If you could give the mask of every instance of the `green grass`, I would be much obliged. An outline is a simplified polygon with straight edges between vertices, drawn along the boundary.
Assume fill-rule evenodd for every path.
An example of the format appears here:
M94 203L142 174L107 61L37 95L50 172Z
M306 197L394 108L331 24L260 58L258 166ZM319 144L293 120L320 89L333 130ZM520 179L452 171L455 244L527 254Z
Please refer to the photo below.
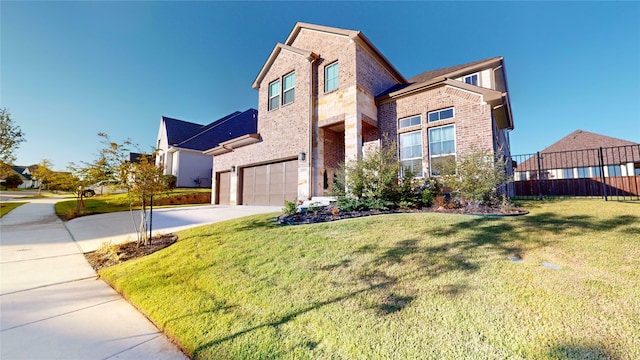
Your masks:
M18 207L27 203L28 202L1 202L0 205L0 217L4 216L14 209Z
M113 194L84 198L85 207L81 214L82 215L97 214L124 211L129 210L129 199L125 192L120 194ZM77 199L62 201L55 204L55 209L57 216L69 220L79 215L75 213L77 205ZM187 194L211 192L211 189L203 188L177 188L162 196L178 196ZM134 206L134 209L139 209L141 206Z
M433 213L384 215L302 226L277 226L272 216L258 216L182 231L178 243L155 254L102 270L100 274L196 359L584 359L640 359L640 203L568 200L523 203L531 212L523 217L490 218ZM545 261L561 266L557 271L540 265ZM523 262L511 262L508 255L522 255Z

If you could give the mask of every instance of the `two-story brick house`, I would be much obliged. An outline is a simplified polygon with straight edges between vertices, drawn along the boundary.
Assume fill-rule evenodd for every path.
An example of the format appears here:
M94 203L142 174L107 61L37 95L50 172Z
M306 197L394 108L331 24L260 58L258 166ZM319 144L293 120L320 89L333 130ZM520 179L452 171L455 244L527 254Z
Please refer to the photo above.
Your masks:
M258 133L231 140L205 152L214 156L214 203L282 205L284 200L299 201L326 194L328 181L342 162L360 158L369 147L388 145L387 141L396 141L403 164L411 167L422 176L438 175L438 163L444 159L475 149L509 152L508 130L513 129L503 58L495 58L423 73L407 80L361 32L302 23L297 23L285 42L276 45L252 85L258 92Z

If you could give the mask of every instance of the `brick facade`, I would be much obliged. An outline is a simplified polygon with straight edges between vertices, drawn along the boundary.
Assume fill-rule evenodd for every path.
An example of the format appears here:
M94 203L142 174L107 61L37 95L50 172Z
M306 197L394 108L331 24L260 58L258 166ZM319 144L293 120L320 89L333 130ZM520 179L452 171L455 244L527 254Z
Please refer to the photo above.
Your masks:
M385 144L381 140L396 141L399 133L422 129L423 169L428 169L428 128L455 124L456 154L478 149L496 150L499 142L509 141L502 130L496 128L492 115L492 106L484 101L483 94L449 85L436 86L395 97L379 97L394 86L411 86L367 40L358 32L298 23L285 44L278 44L254 84L258 92L258 128L260 142L234 149L230 152L214 156L214 174L229 170L233 165L238 169L231 177L231 204L239 204L240 168L298 158L299 153L306 153L306 159L298 161L298 201L322 195L326 192L326 177L330 179L342 162L360 158L368 149ZM270 83L284 76L295 71L295 101L268 111ZM339 87L325 94L325 67L338 61ZM455 118L431 123L427 122L427 112L454 106ZM398 119L421 114L422 124L398 131ZM481 74L492 74L489 68ZM495 90L490 96L496 97ZM213 187L215 195L216 183Z

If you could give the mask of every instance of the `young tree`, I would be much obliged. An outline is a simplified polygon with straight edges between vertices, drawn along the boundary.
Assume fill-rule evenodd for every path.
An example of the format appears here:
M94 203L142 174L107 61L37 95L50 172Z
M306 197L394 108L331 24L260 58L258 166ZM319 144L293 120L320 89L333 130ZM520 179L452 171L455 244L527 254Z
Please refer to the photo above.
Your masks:
M162 167L156 166L153 155L143 154L134 162L129 162L122 165L129 172L126 183L129 190L130 198L141 205L141 216L140 227L138 231L138 245L148 245L150 240L147 236L147 206L151 204L153 196L163 193L167 190L167 183L162 179L163 171Z
M102 138L101 143L105 146L100 151L98 159L87 167L87 176L95 180L100 178L119 182L127 190L130 210L133 219L133 204L141 204L141 215L140 227L133 221L134 227L138 235L138 245L146 245L150 242L147 233L147 208L153 196L164 192L167 188L162 178L162 168L155 165L152 154L143 154L134 162L129 162L129 147L133 145L128 139L121 143L114 142L105 132L97 134Z
M39 184L38 189L38 195L41 195L42 189L46 185L52 180L54 176L54 172L51 168L53 167L53 163L47 159L43 159L35 168L31 173L32 177L38 180Z
M21 143L25 141L24 134L18 125L13 122L9 112L5 107L0 110L0 175L10 175L10 165L14 163L15 159L15 152Z

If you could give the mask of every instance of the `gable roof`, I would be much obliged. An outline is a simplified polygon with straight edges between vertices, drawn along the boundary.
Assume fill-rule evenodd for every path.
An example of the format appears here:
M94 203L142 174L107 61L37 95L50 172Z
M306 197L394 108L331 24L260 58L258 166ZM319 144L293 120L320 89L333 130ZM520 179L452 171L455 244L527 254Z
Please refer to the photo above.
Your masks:
M273 50L252 85L254 89L258 89L268 70L275 60L275 59L282 49L286 49L307 57L311 61L318 58L318 55L310 51L295 48L291 46L302 29L307 29L325 33L347 37L362 46L366 50L399 82L406 83L406 79L403 76L373 44L364 35L361 31L350 30L333 27L312 24L301 22L297 22L284 44L278 43Z
M427 81L440 76L445 76L449 78L456 77L464 73L471 72L476 69L479 70L488 66L500 64L498 63L504 59L501 57L495 57L486 59L448 67L423 72L408 79L408 82L414 83Z
M243 135L257 133L257 119L258 111L255 109L249 109L243 112L235 112L213 122L205 126L202 126L190 136L173 146L179 148L201 151L216 147L220 143Z
M257 90L260 84L271 66L281 51L285 50L304 57L305 58L310 61L313 61L319 58L319 56L313 52L297 48L287 45L281 43L277 43L273 50L254 81L252 87Z
M448 67L433 70L429 70L409 78L406 83L396 85L377 95L376 98L383 98L388 97L393 93L398 94L404 92L400 90L410 91L417 87L453 78L458 77L464 74L474 72L490 66L495 66L499 64L503 61L503 57L495 57L486 59Z
M167 136L167 139L169 146L172 146L179 143L192 136L196 133L202 130L203 125L163 116L162 118Z

